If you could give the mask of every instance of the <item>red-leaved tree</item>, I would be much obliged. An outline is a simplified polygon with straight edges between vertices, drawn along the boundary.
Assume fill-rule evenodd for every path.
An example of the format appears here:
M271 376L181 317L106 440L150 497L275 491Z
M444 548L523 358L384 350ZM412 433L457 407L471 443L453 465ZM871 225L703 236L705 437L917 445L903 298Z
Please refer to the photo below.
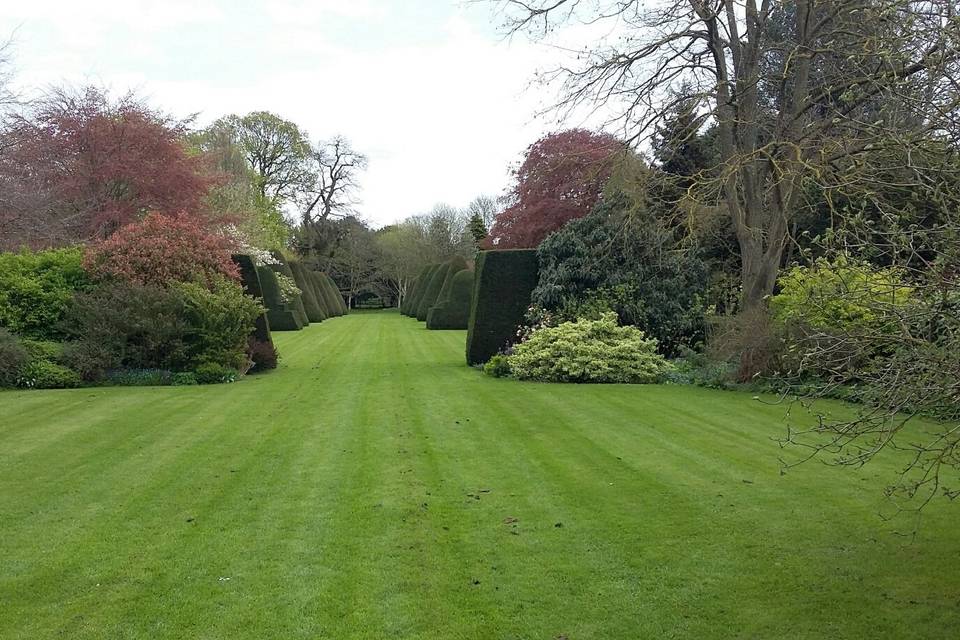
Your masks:
M239 279L238 269L231 259L231 253L235 248L232 239L208 231L203 221L193 216L150 213L141 221L126 225L106 239L87 246L83 266L94 278L105 279L114 278L137 284L167 285L172 282L196 282L209 285L218 278L225 277L235 280Z
M573 219L582 217L591 211L600 198L617 160L625 148L624 143L611 135L580 129L573 129L547 135L530 146L522 163L515 173L516 182L511 195L512 205L497 216L484 244L485 248L532 248L537 246L551 233Z
M181 142L187 125L153 110L131 95L115 100L99 89L90 88L78 93L58 89L30 106L26 112L12 119L0 142L0 248L55 246L104 237L148 212L174 214L183 211L201 213L205 196L216 179L201 157L189 155Z

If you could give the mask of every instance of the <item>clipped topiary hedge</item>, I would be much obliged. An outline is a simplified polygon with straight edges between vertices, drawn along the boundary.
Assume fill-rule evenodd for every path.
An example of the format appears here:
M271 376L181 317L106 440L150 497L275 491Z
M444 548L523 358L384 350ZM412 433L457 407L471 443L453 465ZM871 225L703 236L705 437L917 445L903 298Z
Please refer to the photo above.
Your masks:
M264 295L257 268L253 260L249 255L241 254L235 254L231 256L233 261L238 267L240 271L241 283L246 294L258 300L263 301ZM252 337L259 342L272 344L269 323L266 311L255 320L255 326Z
M308 270L307 272L316 300L327 319L338 315L331 307L324 290L325 286L322 276L319 272Z
M425 321L430 308L435 305L450 267L449 263L445 262L440 264L433 273L418 303L416 317L417 321Z
M410 283L399 307L400 313L403 315L408 315L408 309L410 305L410 300L420 280L418 275Z
M419 303L422 298L427 287L435 271L440 266L437 264L432 264L424 267L418 279L418 284L416 289L411 296L407 314L410 317L415 318Z
M472 297L466 348L466 358L469 365L482 364L512 342L530 303L531 293L538 283L538 266L536 250L520 249L516 250L485 251L480 253L476 263L475 284Z
M303 293L301 297L307 317L310 322L321 322L328 317L324 310L317 299L314 285L308 275L308 271L301 263L292 261L288 263L297 285Z
M445 290L441 295L441 300L429 311L427 319L427 328L432 330L449 329L467 329L469 320L471 301L474 283L474 270L462 269L449 279L449 287L445 286Z
M332 315L339 316L345 315L345 310L342 299L331 278L325 272L319 272L323 295L329 308L330 308Z
M302 329L303 325L298 314L293 311L284 303L280 288L274 270L266 266L259 266L257 270L263 293L263 301L267 309L267 316L269 325L272 331L290 331Z
M433 306L441 305L449 296L453 278L462 270L468 268L466 260L461 256L455 256L447 261L447 273L445 277L440 290Z
M341 315L346 315L349 311L343 297L340 292L339 288L334 280L328 274L324 273L324 276L327 280L329 284L331 292L338 307Z
M309 319L306 313L302 300L302 296L298 295L292 298L286 305L287 309L295 313L298 317L299 322L303 326L309 326ZM279 262L269 266L276 273L285 276L295 283L296 280L290 267L280 252L272 252L273 257Z

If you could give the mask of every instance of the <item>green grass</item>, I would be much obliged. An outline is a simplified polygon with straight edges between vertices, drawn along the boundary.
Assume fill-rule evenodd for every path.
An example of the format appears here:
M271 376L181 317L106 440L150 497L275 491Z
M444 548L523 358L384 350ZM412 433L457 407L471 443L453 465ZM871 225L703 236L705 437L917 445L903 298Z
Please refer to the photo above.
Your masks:
M763 405L747 395L683 387L542 385L491 379L463 365L464 332L436 332L397 313L354 314L275 337L283 357L280 370L231 385L187 388L124 388L0 393L0 638L429 638L433 639L836 638L948 638L960 636L960 507L937 503L928 508L915 539L895 535L915 522L902 518L884 524L881 491L897 462L885 458L856 473L812 463L780 476L776 438L783 430L783 408Z

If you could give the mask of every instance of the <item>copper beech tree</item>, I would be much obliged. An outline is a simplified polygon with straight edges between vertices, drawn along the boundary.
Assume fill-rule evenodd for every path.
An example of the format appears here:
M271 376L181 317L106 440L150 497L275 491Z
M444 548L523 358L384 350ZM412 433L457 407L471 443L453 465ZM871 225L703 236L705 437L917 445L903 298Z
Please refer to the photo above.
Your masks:
M567 24L602 34L578 51L575 61L544 74L545 81L560 83L562 98L555 106L561 115L599 111L632 132L631 143L646 140L678 104L695 101L699 125L715 127L719 165L699 175L689 195L703 204L723 207L733 223L741 255L742 304L747 309L761 304L773 290L790 236L791 224L801 209L855 190L870 192L879 158L892 149L902 150L908 168L903 179L920 185L938 167L925 165L927 155L908 152L922 147L933 137L954 137L960 93L958 78L958 21L955 2L944 0L666 0L654 3L626 0L498 0L510 31L551 39Z
M78 93L58 89L27 108L26 112L14 117L2 135L0 158L0 248L12 249L22 246L52 246L103 237L150 211L168 214L199 211L215 176L205 170L202 158L189 156L181 142L186 124L153 111L130 94L114 102L101 90L89 88Z
M523 161L515 173L515 184L509 196L510 205L496 217L483 246L490 248L529 248L538 246L545 237L571 220L582 217L589 213L597 203L619 156L625 148L624 144L611 135L580 129L572 129L545 136L529 147Z

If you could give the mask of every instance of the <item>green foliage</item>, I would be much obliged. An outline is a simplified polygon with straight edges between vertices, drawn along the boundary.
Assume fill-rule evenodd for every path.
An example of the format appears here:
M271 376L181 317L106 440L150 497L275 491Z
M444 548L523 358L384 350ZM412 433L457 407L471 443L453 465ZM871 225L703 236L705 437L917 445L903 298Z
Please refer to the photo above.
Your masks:
M199 384L195 374L192 372L180 372L172 374L171 383L174 386L191 386Z
M483 370L485 374L498 378L509 377L511 373L510 362L508 356L501 354L495 354L488 362L483 365Z
M46 340L37 340L28 338L22 340L22 344L32 360L47 360L53 362L59 362L63 356L64 351L64 347L63 343Z
M408 304L406 314L411 317L416 317L416 311L427 287L435 271L440 266L437 264L425 266L417 278L416 286L408 297Z
M126 368L139 369L190 370L203 363L211 362L231 368L240 368L246 364L247 338L261 309L257 302L244 295L239 285L222 280L213 284L213 289L194 283L177 283L169 287L118 282L103 285L77 297L67 315L67 325L74 341L64 353L64 361L88 380L99 380L110 370Z
M264 304L267 308L267 317L271 331L294 331L302 329L303 324L299 316L293 309L289 307L282 293L276 272L267 266L258 266L257 271L264 294L263 298Z
M58 325L75 292L85 290L91 282L82 267L83 251L78 247L34 252L0 253L0 325L22 336L44 339L63 337Z
M530 295L537 283L538 275L537 254L535 250L484 251L478 255L468 328L466 355L467 362L472 365L484 363L497 353L506 348L516 339L518 327L522 324L530 302Z
M630 326L618 326L616 313L605 313L599 320L583 319L537 330L524 342L516 346L508 358L511 375L519 379L558 382L623 383L650 383L659 381L670 369L669 363L656 351L657 343L655 339L647 339L638 328Z
M426 321L432 308L437 305L441 305L445 296L448 297L453 278L459 271L466 268L466 260L461 256L455 256L440 265L433 273L418 303L416 316L419 321Z
M322 293L333 316L341 316L346 314L347 310L342 298L336 285L327 273L319 273L319 280Z
M301 291L301 297L307 317L310 322L323 322L328 316L324 308L327 305L321 306L316 296L316 289L308 274L308 270L300 263L296 261L289 261L288 264L292 272L296 285Z
M238 373L235 369L230 368L217 363L210 362L199 365L193 373L198 384L209 384L232 383L237 379Z
M585 217L571 222L547 238L539 247L540 278L532 297L533 303L568 320L584 317L595 317L608 310L616 311L622 324L635 325L657 339L664 354L671 355L702 342L704 335L704 300L708 278L705 265L693 250L680 248L669 230L644 207L621 193L614 193Z
M672 361L672 369L664 376L664 382L675 384L683 384L722 389L734 386L736 366L728 361L716 360L703 353L689 350L681 354L680 358Z
M11 387L16 384L22 369L29 361L30 355L17 336L5 329L0 328L0 387Z
M202 363L213 363L236 369L244 368L247 362L246 353L247 339L262 308L259 303L244 294L237 284L221 279L211 290L194 283L178 283L173 286L174 292L178 294L180 316L185 325L183 341L186 352L186 368Z
M239 254L233 254L232 258L239 268L241 282L245 294L259 301L263 300L263 291L255 262L249 255ZM259 342L272 344L269 325L265 309L255 320L255 326L252 336Z
M770 307L774 320L784 326L803 325L811 329L835 332L889 330L895 321L897 310L903 309L912 299L912 289L903 283L903 274L892 268L879 268L866 263L840 258L832 262L820 258L812 267L797 266L784 273L778 281L780 292L771 298Z
M58 389L79 387L82 383L82 379L78 373L62 365L47 360L37 359L29 362L22 368L17 382L19 386L37 389Z
M449 285L446 291L441 293L441 299L429 312L427 322L427 329L467 329L469 321L470 306L474 283L474 270L462 269L448 280Z
M418 302L416 313L416 319L419 321L425 321L430 309L436 302L450 269L450 262L443 262L435 269Z
M173 378L174 374L169 371L161 369L119 369L108 372L105 379L106 383L112 386L165 386L173 384Z

